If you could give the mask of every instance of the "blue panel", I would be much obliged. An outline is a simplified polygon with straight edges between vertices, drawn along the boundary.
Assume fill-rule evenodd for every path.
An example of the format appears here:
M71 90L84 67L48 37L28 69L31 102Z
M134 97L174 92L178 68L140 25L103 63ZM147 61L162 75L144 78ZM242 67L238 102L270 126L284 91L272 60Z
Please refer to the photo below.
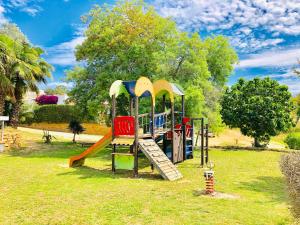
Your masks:
M135 90L136 81L123 81L123 85L124 85L127 91L130 95L130 96L135 97L134 88ZM148 91L147 91L142 94L143 95L139 97L147 97L151 96L151 93Z

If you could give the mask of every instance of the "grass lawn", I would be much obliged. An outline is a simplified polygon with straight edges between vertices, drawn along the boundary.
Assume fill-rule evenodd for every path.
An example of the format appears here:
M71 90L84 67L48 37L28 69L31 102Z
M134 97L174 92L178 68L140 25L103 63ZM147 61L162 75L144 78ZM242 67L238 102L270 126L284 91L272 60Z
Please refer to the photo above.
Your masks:
M141 169L140 179L131 179L131 173L124 172L113 175L110 170L111 165L109 148L105 149L95 157L86 160L86 166L78 169L67 167L68 159L72 155L80 153L83 149L70 143L60 140L49 146L40 143L35 145L35 151L12 152L8 154L0 154L0 200L0 224L165 224L243 224L292 224L292 218L289 212L284 182L278 166L278 161L282 153L265 151L261 152L249 151L226 151L214 150L209 153L215 164L216 186L217 191L235 195L237 199L218 199L205 196L199 196L198 192L204 188L203 169L199 168L199 157L177 165L185 178L174 182L163 181L155 171L152 175L147 160L143 159L140 165ZM38 140L36 136L32 140Z

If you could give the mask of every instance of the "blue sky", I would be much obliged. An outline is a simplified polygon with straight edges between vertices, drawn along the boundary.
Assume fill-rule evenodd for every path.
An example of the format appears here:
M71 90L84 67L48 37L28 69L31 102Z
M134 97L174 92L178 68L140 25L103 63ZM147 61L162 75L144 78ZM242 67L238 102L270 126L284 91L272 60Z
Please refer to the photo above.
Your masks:
M230 78L229 84L233 83L240 77L251 78L257 76L269 76L288 86L293 94L300 93L300 78L295 77L292 71L300 57L300 0L199 0L148 0L147 2L155 7L159 14L165 17L172 17L181 29L190 32L199 32L202 38L212 35L222 34L227 36L239 55L240 63L236 65L235 70ZM74 50L75 46L83 41L83 26L80 20L80 16L87 12L95 4L113 4L115 1L103 0L0 0L0 23L7 21L17 24L33 44L40 46L46 51L45 57L55 68L53 79L49 81L49 86L54 86L63 83L64 71L75 65Z

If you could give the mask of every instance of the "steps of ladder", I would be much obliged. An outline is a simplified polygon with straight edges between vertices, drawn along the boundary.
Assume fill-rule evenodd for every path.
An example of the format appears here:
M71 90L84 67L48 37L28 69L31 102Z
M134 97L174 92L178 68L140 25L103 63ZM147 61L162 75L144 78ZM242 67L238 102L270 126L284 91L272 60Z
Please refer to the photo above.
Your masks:
M139 146L141 150L151 162L154 166L157 169L164 179L171 180L171 181L179 179L183 177L176 167L168 158L160 148L155 142L154 140L150 139L143 139L139 140Z

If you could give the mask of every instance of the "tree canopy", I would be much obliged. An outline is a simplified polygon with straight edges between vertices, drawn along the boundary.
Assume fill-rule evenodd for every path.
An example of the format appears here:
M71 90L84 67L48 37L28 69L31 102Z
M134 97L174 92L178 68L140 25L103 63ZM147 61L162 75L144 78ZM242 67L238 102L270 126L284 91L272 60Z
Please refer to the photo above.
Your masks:
M179 83L185 89L187 101L187 116L206 116L219 123L220 122L218 98L212 98L211 94L220 92L233 68L232 64L237 63L237 56L226 38L221 36L214 37L203 41L197 33L189 34L178 30L175 22L168 18L164 18L157 14L154 9L141 1L120 1L114 7L108 6L97 6L84 16L84 20L88 25L85 35L85 40L81 45L77 46L76 53L77 60L86 62L83 68L77 67L67 73L67 80L74 83L74 87L69 93L71 98L79 107L85 115L90 115L95 117L106 109L103 103L109 99L108 90L112 82L118 79L125 80L134 80L141 76L146 76L153 80L164 78L170 81ZM210 70L215 65L220 65L218 69Z
M0 84L1 88L0 93L0 114L3 114L4 103L4 99L9 96L15 101L11 101L12 106L11 115L11 125L16 126L18 125L20 109L21 107L24 93L29 89L33 91L37 91L39 82L46 83L46 78L51 76L52 66L47 63L41 56L43 54L43 50L30 44L25 36L15 24L4 24L0 29L0 71L1 79Z
M296 96L292 98L292 101L294 105L294 110L292 114L295 119L295 123L297 126L298 121L299 123L300 115L300 94L296 95Z
M67 93L68 91L67 87L63 85L57 85L56 87L52 88L47 88L45 89L45 93L49 95L63 95Z
M252 80L247 81L243 79L239 79L238 82L226 90L221 102L222 107L221 112L222 118L225 124L232 128L239 128L244 135L253 137L255 140L254 144L258 148L262 143L267 144L269 141L271 136L275 136L281 132L288 130L293 124L291 116L291 112L293 109L293 104L291 100L291 96L287 86L281 85L276 81L269 78L259 79L260 78L255 78Z

